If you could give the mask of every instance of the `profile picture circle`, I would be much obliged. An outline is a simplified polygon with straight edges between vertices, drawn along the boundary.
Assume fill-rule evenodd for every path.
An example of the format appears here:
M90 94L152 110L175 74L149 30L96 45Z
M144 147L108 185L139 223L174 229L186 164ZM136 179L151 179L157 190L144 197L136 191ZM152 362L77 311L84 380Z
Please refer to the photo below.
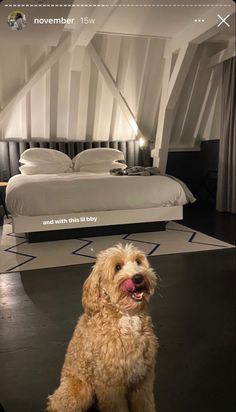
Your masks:
M8 24L11 28L12 30L16 30L18 31L24 29L24 28L26 25L26 17L24 13L20 11L19 10L11 12L8 16Z

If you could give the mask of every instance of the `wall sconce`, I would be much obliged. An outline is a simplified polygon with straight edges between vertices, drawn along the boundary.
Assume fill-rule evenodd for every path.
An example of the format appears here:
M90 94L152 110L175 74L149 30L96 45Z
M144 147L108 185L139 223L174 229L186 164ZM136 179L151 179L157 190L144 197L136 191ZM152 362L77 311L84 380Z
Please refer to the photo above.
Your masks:
M140 137L139 140L139 146L141 149L145 147L148 143L148 142L147 138L143 137Z

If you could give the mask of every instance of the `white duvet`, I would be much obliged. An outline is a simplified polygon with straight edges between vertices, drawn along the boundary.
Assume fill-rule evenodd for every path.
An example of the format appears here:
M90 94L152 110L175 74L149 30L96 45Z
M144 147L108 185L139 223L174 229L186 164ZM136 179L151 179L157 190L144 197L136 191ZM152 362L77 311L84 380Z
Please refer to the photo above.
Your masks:
M185 205L188 201L184 191L180 183L166 176L115 176L108 174L79 173L71 173L40 175L16 175L11 178L8 183L6 197L7 208L13 216L34 216L49 215L87 211L119 210L147 208L166 206Z

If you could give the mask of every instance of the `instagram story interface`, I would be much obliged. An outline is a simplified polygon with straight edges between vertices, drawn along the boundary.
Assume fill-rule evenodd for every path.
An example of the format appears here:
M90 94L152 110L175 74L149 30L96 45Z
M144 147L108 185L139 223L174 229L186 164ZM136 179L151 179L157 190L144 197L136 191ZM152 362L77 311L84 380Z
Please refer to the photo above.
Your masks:
M134 182L128 175L168 174L168 156L170 152L198 150L203 140L219 139L221 126L222 78L222 62L235 55L235 5L234 1L207 2L139 0L59 1L46 0L17 2L4 0L0 2L0 139L13 144L19 141L19 145L7 149L10 154L14 152L18 163L10 164L2 150L1 167L1 180L7 182L13 175L21 173L27 180L32 176L47 175L49 180L56 174L65 173L74 177L79 171L82 184L78 199L72 199L68 183L51 182L46 192L40 195L36 185L24 195L23 206L18 202L8 186L7 206L14 218L14 230L18 232L45 231L64 229L118 225L152 221L153 216L149 217L149 207L157 205L153 200L153 187L139 188L140 178L134 193L131 192ZM93 160L84 160L79 157L79 152L94 148L106 148L120 151L109 155L99 151ZM120 177L126 175L121 187L109 183L111 179L104 179L99 190L95 174ZM177 200L164 199L164 205L178 206ZM42 150L32 154L21 154L29 148ZM166 220L180 218L180 212L172 215L165 216ZM103 201L109 192L109 200L106 205ZM200 182L190 183L190 190ZM146 210L146 215L140 216L140 210ZM47 154L46 149L57 151ZM138 166L145 169L128 169ZM76 194L76 187L72 187L72 192ZM128 210L135 207L135 212Z

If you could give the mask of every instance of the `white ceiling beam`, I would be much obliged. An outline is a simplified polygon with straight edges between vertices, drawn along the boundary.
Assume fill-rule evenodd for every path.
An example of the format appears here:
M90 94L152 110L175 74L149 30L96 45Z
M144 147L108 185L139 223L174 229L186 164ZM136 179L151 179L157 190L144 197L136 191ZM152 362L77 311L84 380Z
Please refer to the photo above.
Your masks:
M114 99L103 78L100 75L98 78L98 85L96 99L96 113L94 121L94 138L98 139L102 137L105 141L110 139L110 129L112 122L112 116L114 103ZM106 36L106 38L102 40L102 46L100 52L106 62L106 63L113 78L116 82L117 87L119 88L117 81L117 76L118 64L120 55L121 39L118 38L116 39ZM114 138L114 134L112 134L112 139Z
M83 29L82 33L78 36L76 44L80 46L84 46L86 47L90 42L96 33L101 30L107 20L114 11L115 9L116 8L111 6L117 4L119 0L109 0L109 7L95 7L89 17L91 23L83 25ZM96 1L97 4L104 4L104 0L102 0L98 2ZM80 24L82 24L81 22L80 20ZM87 18L87 13L86 16Z
M87 48L88 51L99 72L102 76L114 98L117 102L120 108L127 119L137 138L142 137L143 135L130 108L128 104L118 89L114 80L108 69L100 57L91 43L90 43Z
M0 113L0 124L4 118L13 108L32 88L43 75L53 66L64 53L66 51L71 48L71 37L69 34L59 45L57 48L52 51L50 55L46 57L46 58L35 73L29 77L28 81L27 81L15 95L5 106Z
M173 144L176 146L183 144L192 146L195 142L192 133L187 135L184 133L186 129L190 127L189 123L189 119L193 119L191 121L192 128L195 122L193 120L196 116L196 110L199 111L198 102L202 102L202 98L207 86L205 70L206 70L206 63L208 60L208 45L206 42L201 48L197 50L197 58L194 65L192 75L193 75L191 83L188 88L188 92L183 97L184 103L183 101L184 113L178 117L178 119L175 118L175 127L173 131L174 136L174 140Z
M214 7L202 15L202 18L205 20L203 24L195 23L193 19L183 30L178 33L169 41L168 46L165 51L165 56L172 53L180 48L183 42L187 41L190 43L200 44L215 35L220 33L221 30L225 27L224 25L218 26L220 21L218 16ZM233 15L235 12L235 8L234 7L227 9L227 15ZM221 14L223 18L226 12L222 10Z
M197 45L185 42L180 50L173 70L171 75L171 68L172 54L167 54L165 58L164 72L163 77L161 98L160 107L158 118L158 123L156 135L154 161L154 165L159 167L160 171L164 173L166 169L169 145L172 126L177 106L177 102L183 85L197 48ZM165 48L169 47L168 40Z
M77 137L78 119L78 111L79 99L80 83L81 73L78 71L73 71L71 72L70 81L70 92L69 97L70 95L69 108L69 112L68 133L68 138L70 139L74 139Z
M31 89L36 82L56 63L65 52L73 49L77 45L86 45L92 38L95 34L104 24L107 19L115 9L111 7L103 8L97 7L92 8L86 8L86 16L94 16L96 24L92 25L84 25L82 24L76 25L78 28L65 36L59 44L45 59L36 71L21 88L11 99L0 112L0 124L4 118L13 108ZM117 4L118 0L111 0L113 4ZM90 30L87 26L93 26ZM101 0L98 3L99 4L104 2ZM72 8L76 10L76 7ZM77 9L82 9L78 7Z
M203 125L207 124L208 119L209 117L209 113L211 109L212 105L213 100L214 101L216 93L221 93L221 87L222 87L220 79L221 77L221 67L219 66L215 66L211 71L211 73L207 88L199 115L195 130L194 129L193 138L195 142L199 141L201 135L200 132L203 128Z
M139 119L141 115L144 103L145 98L146 84L148 79L149 73L148 67L148 63L150 55L150 49L151 39L147 38L145 53L143 60L143 64L140 81L140 85L137 98L137 105L136 103L137 111L137 119Z
M22 136L26 138L27 139L29 139L31 135L31 92L29 91L22 100ZM29 71L28 51L26 46L23 53L25 54L24 61L24 66L25 82L27 82L28 81Z
M114 11L116 7L111 7L116 5L119 0L109 0L109 7L102 7L104 4L104 0L90 0L89 3L90 5L94 5L94 7L72 7L68 17L71 21L73 18L77 25L66 24L64 28L67 31L73 33L73 37L76 45L86 47L90 42L96 33L102 29L107 20ZM81 33L81 27L83 28Z
M202 119L206 110L206 106L209 98L209 96L212 90L212 86L215 73L215 70L212 70L210 76L210 77L206 90L204 98L200 112L198 118L195 129L193 134L193 138L195 142L196 141L199 135L200 126L201 126Z
M154 166L158 166L159 167L160 162L161 148L164 131L165 120L167 119L167 113L166 111L168 99L168 87L170 79L171 73L171 68L172 58L171 54L168 54L165 58L164 68L163 71L162 86L160 102L160 106L158 116L157 129L156 134L155 145L155 149L153 153L153 158Z
M168 108L174 107L176 104L184 81L186 77L188 72L194 56L197 48L197 44L191 44L185 43L181 48L178 55L173 71L169 80L168 88L168 92L167 103Z
M115 80L116 86L119 90L124 90L127 76L129 56L130 56L132 39L130 38L125 40L120 38L120 43L117 49L116 63L115 70L113 68L112 75L113 79ZM118 107L117 101L113 98L110 127L109 128L109 137L111 140L119 138L119 127L122 122L121 118L122 114Z
M83 66L85 53L85 47L79 46L75 46L73 50L72 63L71 69L74 71L78 71L81 72Z
M78 117L77 132L76 137L78 135L81 140L86 140L87 132L88 117L89 109L88 111L89 103L89 89L91 69L91 60L89 55L87 51L85 52L84 61L84 69L81 73L80 82L80 96L78 108Z
M217 53L210 57L208 65L208 68L211 68L235 56L236 54L236 50L235 45L233 42L229 44L227 48Z

